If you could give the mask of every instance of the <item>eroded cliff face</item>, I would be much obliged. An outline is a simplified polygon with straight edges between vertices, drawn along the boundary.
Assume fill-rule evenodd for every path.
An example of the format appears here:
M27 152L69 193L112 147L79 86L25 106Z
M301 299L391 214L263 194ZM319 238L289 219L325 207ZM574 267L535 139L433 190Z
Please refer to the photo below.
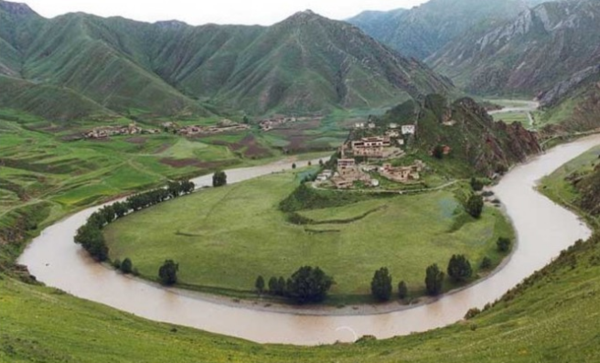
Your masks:
M490 176L496 173L505 171L511 166L541 152L541 147L538 141L537 134L526 129L518 122L507 124L501 121L495 122L483 107L470 98L464 98L452 104L452 119L461 120L462 124L473 130L480 129L481 136L474 138L464 145L465 149L465 154L469 163L480 173Z
M547 2L524 12L516 19L494 28L472 33L449 44L440 51L428 58L427 62L436 70L451 77L459 85L474 93L517 93L534 95L551 88L559 82L567 80L574 74L600 63L600 21L600 3L596 0L581 0L575 1Z

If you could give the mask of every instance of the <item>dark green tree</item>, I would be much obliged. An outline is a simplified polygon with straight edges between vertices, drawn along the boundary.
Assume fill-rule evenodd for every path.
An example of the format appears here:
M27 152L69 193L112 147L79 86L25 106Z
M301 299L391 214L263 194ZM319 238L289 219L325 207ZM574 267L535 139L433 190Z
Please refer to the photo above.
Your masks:
M289 297L298 303L310 303L319 302L325 299L328 291L330 289L334 282L333 278L324 273L319 267L314 268L309 266L302 267L293 274L288 281L287 286L287 293Z
M172 260L165 260L163 264L159 269L158 273L161 284L168 286L173 285L177 282L177 273L179 269L179 265Z
M286 281L284 277L282 276L281 275L277 281L277 289L276 291L277 295L281 296L285 296L286 294Z
M469 197L469 198L466 205L466 210L468 214L475 218L480 218L480 217L482 213L484 204L483 197L479 195L474 194Z
M470 181L471 189L472 187L473 191L480 191L483 189L484 185L482 181L474 177L472 177Z
M427 293L432 296L438 295L442 290L443 285L444 273L440 271L440 270L437 264L433 264L426 269L426 275L425 282Z
M132 262L129 258L125 258L121 264L121 271L125 274L129 274L133 272L133 266Z
M217 171L213 176L213 187L218 187L225 186L227 183L227 177L224 171Z
M256 280L255 285L256 291L260 294L262 294L264 292L265 286L265 282L263 277L262 276L258 276Z
M401 281L398 285L398 295L400 299L405 299L408 295L408 288L406 283L404 282L406 281Z
M473 271L470 263L468 259L463 255L453 255L450 260L447 268L447 272L450 278L456 282L464 282L472 276Z
M391 298L392 290L392 277L390 274L388 268L382 267L374 273L371 283L371 290L373 297L379 301L387 301Z
M480 263L480 268L483 270L489 269L492 265L492 260L488 257L487 256L483 258L481 264Z
M505 253L509 251L511 247L512 244L510 239L505 237L500 237L497 241L497 248L499 252Z
M275 295L277 294L278 286L278 279L275 277L271 277L268 282L268 289L270 294Z
M296 169L296 167L297 167L295 163L292 164L292 169Z

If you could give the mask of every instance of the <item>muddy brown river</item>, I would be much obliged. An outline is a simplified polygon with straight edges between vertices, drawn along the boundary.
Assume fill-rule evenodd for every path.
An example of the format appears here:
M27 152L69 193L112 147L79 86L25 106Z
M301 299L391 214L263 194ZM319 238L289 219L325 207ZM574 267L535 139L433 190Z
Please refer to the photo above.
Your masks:
M592 232L576 215L535 192L536 181L596 145L600 145L600 136L596 135L560 146L511 170L493 190L504 204L515 226L519 241L511 258L502 268L490 277L465 289L444 296L433 302L383 314L365 314L370 309L346 309L333 315L302 313L265 311L241 304L209 298L197 293L168 289L137 279L126 277L100 264L93 262L73 239L76 230L97 207L79 212L47 228L28 247L19 259L39 281L67 292L75 296L100 303L152 320L187 326L262 343L285 343L301 345L329 344L337 341L350 342L364 335L373 335L381 339L442 327L460 320L470 308L482 306L497 299L525 278L546 265L562 251L579 239L587 239ZM279 163L263 166L227 171L229 181L234 182L249 179L290 167L292 163ZM199 186L210 183L211 175L194 180Z

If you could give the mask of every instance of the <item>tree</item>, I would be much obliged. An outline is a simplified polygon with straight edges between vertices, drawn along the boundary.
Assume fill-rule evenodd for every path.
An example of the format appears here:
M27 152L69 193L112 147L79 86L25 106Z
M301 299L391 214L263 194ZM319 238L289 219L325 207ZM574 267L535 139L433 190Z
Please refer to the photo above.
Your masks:
M227 177L224 171L217 171L213 176L213 187L218 187L225 186L227 183Z
M406 283L404 282L406 281L401 281L398 285L398 295L400 299L405 299L408 295L408 288Z
M133 272L133 268L132 261L128 258L126 258L121 264L121 271L125 274L129 274Z
M281 296L285 296L286 292L286 281L284 277L282 276L281 275L277 281L277 287L276 291L277 295Z
M509 251L511 247L511 243L512 244L510 239L505 237L500 237L497 242L497 248L499 252L505 253Z
M287 295L298 303L306 303L319 302L325 299L327 293L333 284L334 282L333 278L327 275L318 267L314 268L309 266L304 266L292 274L287 284Z
M269 280L268 285L269 293L273 294L271 295L275 295L277 294L278 286L278 281L276 277L271 277Z
M392 278L387 268L383 267L374 273L371 283L371 291L374 298L380 301L387 301L390 299L392 292Z
M426 276L425 281L427 293L432 296L436 296L441 292L443 283L444 275L440 270L437 264L433 264L426 269Z
M472 177L470 181L471 189L472 187L473 191L480 191L483 189L484 185L482 181L474 177Z
M169 286L175 284L177 281L177 273L180 266L172 260L165 260L163 264L159 269L159 273L158 273L161 284Z
M296 169L296 167L297 167L295 163L292 164L292 169Z
M255 287L258 293L261 294L264 292L265 286L265 282L263 277L262 276L258 276L255 283Z
M492 265L492 262L490 258L486 256L486 257L483 258L481 264L480 263L480 268L483 270L489 269Z
M475 218L480 218L480 217L482 213L484 204L483 197L479 195L474 194L469 197L469 198L466 205L466 210L468 214Z
M473 271L470 263L468 259L463 255L453 255L450 260L448 265L447 272L451 279L457 282L461 282L465 281L472 276Z
M437 159L443 159L444 153L444 147L441 145L436 145L433 150L432 153L433 156Z

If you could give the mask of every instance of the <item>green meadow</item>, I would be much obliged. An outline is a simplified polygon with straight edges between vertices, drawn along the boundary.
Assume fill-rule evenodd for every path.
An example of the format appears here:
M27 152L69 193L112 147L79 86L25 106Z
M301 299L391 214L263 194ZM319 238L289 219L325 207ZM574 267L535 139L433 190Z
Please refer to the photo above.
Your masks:
M452 191L441 191L425 194L368 199L342 206L300 211L301 215L314 221L309 225L298 225L288 222L287 216L278 209L279 202L287 197L299 183L301 172L288 171L220 188L206 190L138 212L112 223L105 230L112 259L131 258L143 277L155 280L159 267L166 258L173 259L180 264L179 281L186 286L233 295L245 296L253 290L256 277L287 276L303 265L319 266L336 280L330 302L338 304L370 301L370 282L375 269L388 266L396 284L405 279L414 297L423 295L425 268L436 262L444 271L452 254L466 254L477 272L482 259L488 255L496 265L504 257L496 252L496 241L501 236L512 237L512 228L500 211L492 207L486 208L480 220L475 220L466 214ZM454 287L447 282L446 290Z

